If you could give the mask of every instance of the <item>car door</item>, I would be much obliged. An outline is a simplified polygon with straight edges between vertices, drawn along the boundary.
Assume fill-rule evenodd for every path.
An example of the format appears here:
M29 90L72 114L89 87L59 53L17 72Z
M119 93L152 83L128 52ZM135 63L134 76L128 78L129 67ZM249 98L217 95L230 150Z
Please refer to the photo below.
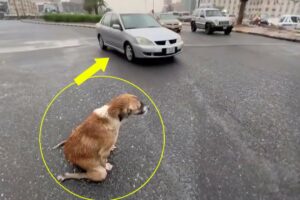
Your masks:
M197 10L192 14L194 15L196 27L199 28L200 26L199 27L199 23L200 13L199 15L200 11L201 10Z
M205 22L206 24L205 18L205 14L204 10L200 10L199 15L199 28L205 28Z
M104 17L102 21L101 20L101 24L100 33L105 43L105 44L110 45L111 45L112 41L111 43L111 26L110 28L111 16L112 14L111 13L107 13Z
M118 49L122 51L123 49L124 34L122 26L120 22L119 16L116 14L112 14L111 19L110 28L111 26L111 36L110 34L111 40L112 46L113 46ZM113 28L114 23L119 25L121 29L117 29Z

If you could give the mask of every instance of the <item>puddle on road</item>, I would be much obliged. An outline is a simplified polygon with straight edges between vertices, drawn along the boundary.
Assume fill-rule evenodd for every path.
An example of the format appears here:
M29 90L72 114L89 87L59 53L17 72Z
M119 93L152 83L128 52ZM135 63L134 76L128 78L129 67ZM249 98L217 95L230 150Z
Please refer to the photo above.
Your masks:
M0 48L0 53L9 53L22 52L33 51L49 49L61 48L72 47L80 46L88 44L90 40L88 37L87 39L83 39L79 40L80 39L61 40L48 40L32 41L28 41L23 43L23 46L8 47L4 48Z

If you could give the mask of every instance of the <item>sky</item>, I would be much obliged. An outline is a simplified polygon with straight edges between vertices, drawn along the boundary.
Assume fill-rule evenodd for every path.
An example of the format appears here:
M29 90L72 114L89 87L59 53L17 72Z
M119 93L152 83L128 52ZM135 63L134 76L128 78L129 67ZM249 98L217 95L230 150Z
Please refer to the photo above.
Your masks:
M163 0L110 0L105 0L111 9L112 8L114 11L119 12L149 12L152 10L153 6L153 1L154 1L154 10L157 11L161 11L163 7Z

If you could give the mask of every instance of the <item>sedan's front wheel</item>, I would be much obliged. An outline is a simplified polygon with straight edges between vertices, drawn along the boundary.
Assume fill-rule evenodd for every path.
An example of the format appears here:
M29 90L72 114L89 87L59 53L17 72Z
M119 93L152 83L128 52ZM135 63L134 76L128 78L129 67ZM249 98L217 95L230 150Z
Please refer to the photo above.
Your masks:
M124 45L126 46L124 47L125 51L125 55L128 61L132 62L136 59L135 58L134 52L132 46L128 43Z

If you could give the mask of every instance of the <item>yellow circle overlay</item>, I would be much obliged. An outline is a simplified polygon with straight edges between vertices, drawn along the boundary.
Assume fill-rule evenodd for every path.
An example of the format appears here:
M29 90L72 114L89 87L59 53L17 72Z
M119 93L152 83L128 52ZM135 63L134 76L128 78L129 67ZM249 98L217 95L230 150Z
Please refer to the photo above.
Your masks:
M145 95L150 101L154 107L159 117L162 128L162 136L163 140L162 141L163 143L161 152L159 160L154 170L146 181L142 184L136 189L122 196L114 198L111 198L114 200L123 199L130 196L134 194L146 186L146 185L153 177L157 171L160 165L164 155L166 140L165 128L163 119L161 115L160 111L156 105L153 100L143 89L131 82L122 78L121 78L114 76L92 76L92 77L88 79L102 78L107 79L112 79L120 81L126 83L131 86L137 89ZM93 200L90 198L88 198L75 193L70 190L60 183L53 174L50 170L44 157L42 146L42 131L45 118L47 114L47 113L53 104L61 94L71 87L76 84L73 82L68 85L59 91L50 102L45 110L40 123L39 134L39 148L41 156L43 163L46 168L46 169L49 174L59 186L69 193L79 198L87 200Z

